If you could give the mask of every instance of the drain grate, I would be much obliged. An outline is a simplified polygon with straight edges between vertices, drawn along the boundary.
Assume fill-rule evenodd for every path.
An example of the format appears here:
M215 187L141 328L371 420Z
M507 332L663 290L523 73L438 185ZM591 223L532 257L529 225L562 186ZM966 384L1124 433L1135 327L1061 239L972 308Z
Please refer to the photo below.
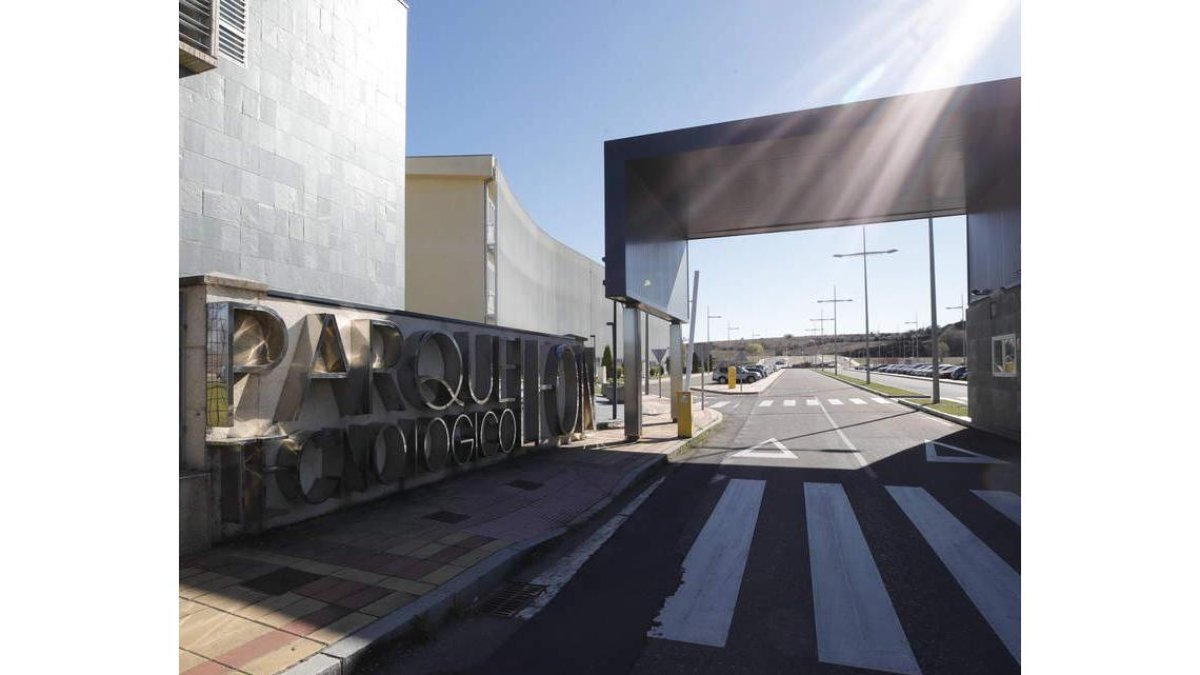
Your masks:
M442 510L425 515L423 518L451 524L458 523L467 520L471 516L463 514Z
M527 606L545 591L546 586L534 584L508 584L490 597L479 608L480 613L501 617L512 617Z
M510 486L518 488L523 490L530 491L536 490L541 488L544 484L537 482L523 479L519 479L506 483Z

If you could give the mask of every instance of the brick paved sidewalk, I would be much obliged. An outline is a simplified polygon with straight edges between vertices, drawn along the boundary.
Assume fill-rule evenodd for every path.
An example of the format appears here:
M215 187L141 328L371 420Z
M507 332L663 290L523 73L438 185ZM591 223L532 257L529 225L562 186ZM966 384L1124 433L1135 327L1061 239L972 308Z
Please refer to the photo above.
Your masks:
M643 472L683 446L684 439L676 439L667 399L646 397L642 440L627 444L622 429L600 430L571 445L535 451L437 484L282 529L250 542L222 546L180 560L180 673L242 673L273 675L317 655L300 667L319 672L318 663L335 663L408 619L405 608L426 611L438 603L446 604L465 587L464 579L477 578L500 562L517 561L519 554L598 510ZM721 418L718 412L693 408L697 433Z

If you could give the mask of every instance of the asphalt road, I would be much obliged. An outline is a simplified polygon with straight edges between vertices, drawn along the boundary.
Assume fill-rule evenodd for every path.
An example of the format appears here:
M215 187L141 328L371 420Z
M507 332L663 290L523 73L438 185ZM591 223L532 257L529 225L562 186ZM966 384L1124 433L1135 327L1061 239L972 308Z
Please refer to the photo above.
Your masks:
M673 465L655 490L578 569L552 600L529 619L477 618L445 642L443 658L425 661L429 672L514 673L925 673L1012 673L1020 671L1020 497L1019 445L919 413L807 370L787 370L769 390L758 396L714 395L708 400L727 417L686 462ZM404 669L397 660L395 672L425 672L420 668Z

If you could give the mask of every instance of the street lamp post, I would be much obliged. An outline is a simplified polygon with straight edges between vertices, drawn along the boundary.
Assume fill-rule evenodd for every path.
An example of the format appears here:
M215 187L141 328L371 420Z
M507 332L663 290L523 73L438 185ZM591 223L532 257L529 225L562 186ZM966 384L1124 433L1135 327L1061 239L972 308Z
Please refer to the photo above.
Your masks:
M965 305L962 295L960 293L960 305L956 306L946 306L947 310L960 309L961 320L963 324L963 344L962 355L965 364L966 343L967 344L966 338Z
M905 325L914 325L913 348L913 357L915 361L919 356L917 345L918 345L918 338L916 333L918 324L918 317L917 313L914 313L914 321L908 322L904 322Z
M862 256L863 261L864 289L865 335L867 340L865 365L866 383L870 385L871 379L870 356L869 307L869 301L867 267L867 257L871 255L883 255L898 252L895 248L883 251L866 251L865 224L862 229L862 251L848 254L834 254L835 258ZM835 358L835 374L836 372L836 356Z
M741 330L738 326L732 326L731 323L727 319L727 341L731 341L731 335L733 331Z
M611 345L612 359L611 363L612 371L611 377L612 385L612 390L610 398L613 420L617 420L617 404L616 400L617 382L617 305L616 300L612 300L613 316L613 320L605 324L612 327L612 340Z
M707 357L711 359L711 318L723 318L719 315L711 315L711 306L706 306L706 336L708 352ZM705 407L706 383L707 379L704 375L704 369L702 364L701 372L702 388L702 393L701 406L703 411Z
M810 319L810 321L819 322L819 329L809 329L812 330L819 330L819 337L818 356L820 360L819 363L823 363L824 336L823 329L825 321L831 321L834 319L822 317Z
M818 303L833 303L834 309L834 314L833 318L834 324L834 375L837 376L838 362L838 357L837 350L838 346L837 319L837 303L842 302L852 302L852 299L838 299L836 293L836 286L834 287L833 299L817 300Z

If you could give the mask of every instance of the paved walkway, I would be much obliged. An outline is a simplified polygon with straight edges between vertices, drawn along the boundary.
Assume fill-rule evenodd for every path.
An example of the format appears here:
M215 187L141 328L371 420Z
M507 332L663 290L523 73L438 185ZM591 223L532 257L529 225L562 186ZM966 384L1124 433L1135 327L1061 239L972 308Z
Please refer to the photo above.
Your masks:
M642 474L684 446L669 415L669 401L653 396L644 398L643 438L626 443L623 428L597 431L570 445L534 451L453 479L269 533L254 541L222 546L180 560L180 672L192 675L220 673L336 672L341 659L353 659L367 645L408 626L417 613L442 610L468 589L466 578L485 584L509 561L514 566L524 552L598 511ZM719 420L720 412L693 410L696 433Z

